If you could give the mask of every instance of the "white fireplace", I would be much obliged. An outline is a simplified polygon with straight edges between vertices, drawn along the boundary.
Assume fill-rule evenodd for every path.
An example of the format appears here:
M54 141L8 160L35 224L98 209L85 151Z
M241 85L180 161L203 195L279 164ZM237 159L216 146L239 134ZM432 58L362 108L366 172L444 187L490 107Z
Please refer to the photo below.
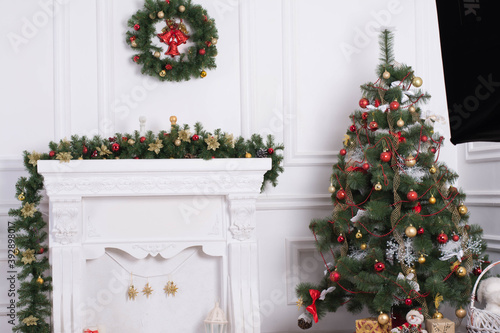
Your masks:
M82 332L85 327L101 325L109 332L203 332L203 320L216 301L220 301L221 306L228 314L230 332L260 333L257 245L255 237L255 203L259 195L264 173L271 168L271 159L214 159L209 161L195 159L191 160L80 160L63 163L56 161L38 161L38 172L44 176L44 183L50 203L49 250L53 280L53 328L56 333ZM163 289L167 282L172 280L179 289L175 296L166 294ZM128 299L127 290L132 283L139 293L135 300ZM150 296L142 292L147 282L154 291Z

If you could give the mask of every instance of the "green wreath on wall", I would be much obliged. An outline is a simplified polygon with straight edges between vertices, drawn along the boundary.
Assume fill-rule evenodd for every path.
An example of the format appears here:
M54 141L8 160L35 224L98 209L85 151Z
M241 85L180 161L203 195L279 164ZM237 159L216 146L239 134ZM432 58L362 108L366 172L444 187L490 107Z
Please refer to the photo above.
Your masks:
M206 10L201 5L193 5L190 0L145 0L145 6L129 19L128 26L132 29L126 33L126 41L137 53L132 57L133 61L142 66L141 72L157 78L162 81L180 81L198 77L203 78L207 76L206 70L216 68L215 57L217 53L216 45L218 40L218 35L214 20L209 17ZM166 52L160 47L153 44L153 40L157 38L168 47ZM179 47L189 42L193 44L183 53L179 52ZM157 31L155 25L163 21L166 25L161 31Z

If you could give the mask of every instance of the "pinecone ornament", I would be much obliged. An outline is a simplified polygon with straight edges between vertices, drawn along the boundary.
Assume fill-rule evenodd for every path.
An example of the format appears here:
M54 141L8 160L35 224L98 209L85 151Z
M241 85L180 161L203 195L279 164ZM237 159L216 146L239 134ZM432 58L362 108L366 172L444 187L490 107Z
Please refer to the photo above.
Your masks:
M305 330L311 328L312 326L312 319L310 315L306 313L302 313L298 318L298 327Z
M267 157L267 150L263 149L259 149L256 153L256 156L259 158L263 158Z

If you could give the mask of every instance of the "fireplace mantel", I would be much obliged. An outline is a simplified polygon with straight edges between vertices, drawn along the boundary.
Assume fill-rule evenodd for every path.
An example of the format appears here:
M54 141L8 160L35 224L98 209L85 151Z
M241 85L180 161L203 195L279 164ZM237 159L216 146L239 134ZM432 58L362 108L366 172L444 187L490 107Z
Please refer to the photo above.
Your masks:
M171 258L187 248L199 245L207 255L222 257L225 274L221 299L230 316L231 332L260 333L259 299L257 261L257 243L255 237L255 204L260 192L264 173L271 168L271 158L258 159L225 159L201 160L197 159L145 160L75 160L65 164L58 161L38 161L38 172L43 175L45 188L49 199L49 255L52 266L53 286L53 330L58 333L81 332L84 326L82 315L77 309L83 298L81 286L87 260L96 259L103 255L106 248L116 248L124 251L136 258L141 259L149 255ZM104 200L121 209L128 210L131 218L137 214L133 207L146 207L151 210L143 216L146 221L149 215L166 217L162 223L152 222L147 231L133 230L134 226L127 222L114 229L113 222L98 205ZM195 219L186 223L175 222L175 209L183 205L197 210L200 202L207 202L215 213L211 221ZM171 207L172 214L162 211L162 207Z

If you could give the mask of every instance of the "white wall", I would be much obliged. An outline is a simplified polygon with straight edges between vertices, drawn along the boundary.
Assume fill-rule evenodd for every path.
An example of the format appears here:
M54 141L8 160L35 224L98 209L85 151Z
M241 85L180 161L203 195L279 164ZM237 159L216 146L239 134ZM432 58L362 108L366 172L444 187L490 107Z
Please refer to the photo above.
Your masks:
M139 67L130 61L131 49L123 42L127 19L144 4L142 0L70 0L0 2L0 20L4 36L1 54L3 104L0 134L0 220L1 224L0 273L0 314L4 314L6 302L5 269L8 209L19 205L14 196L14 183L23 172L20 155L23 150L46 151L48 142L77 134L101 134L107 137L116 131L125 132L137 129L140 114L148 117L148 129L155 131L169 127L168 117L175 114L181 123L193 124L199 120L209 129L219 128L246 136L254 132L271 133L286 146L285 169L278 187L266 191L259 202L258 224L263 332L299 331L293 288L297 280L308 278L315 281L323 269L314 256L314 245L307 226L312 218L328 215L332 209L327 191L329 175L348 123L348 116L356 107L360 96L359 85L374 78L374 71L378 61L378 31L383 27L395 28L395 51L397 60L412 65L424 80L424 86L434 97L426 108L437 114L446 115L446 110L436 22L433 1L369 0L336 1L258 0L198 0L216 20L219 31L217 70L208 72L207 78L180 83L159 83L140 74ZM352 329L355 317L341 312L329 316L312 330ZM456 149L449 144L442 159L456 170ZM7 317L0 316L0 331L8 332ZM438 130L448 138L447 125L438 125ZM8 42L17 37L18 46Z

